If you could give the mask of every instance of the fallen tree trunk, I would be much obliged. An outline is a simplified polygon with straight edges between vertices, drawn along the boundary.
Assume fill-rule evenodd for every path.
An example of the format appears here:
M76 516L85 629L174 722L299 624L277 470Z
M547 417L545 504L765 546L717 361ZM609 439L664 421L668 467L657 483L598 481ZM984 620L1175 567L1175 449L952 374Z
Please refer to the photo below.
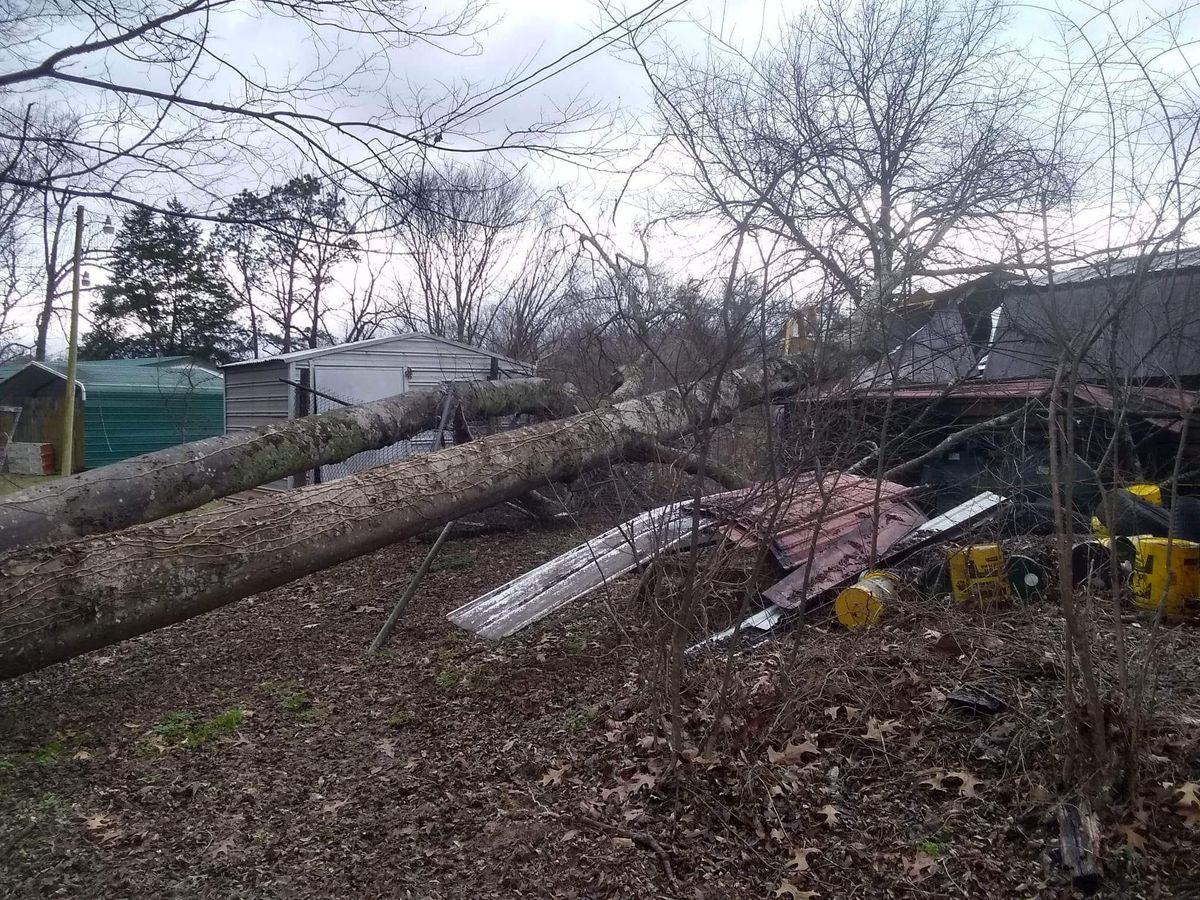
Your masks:
M412 457L325 484L306 487L241 505L146 523L121 532L79 539L55 547L23 547L0 557L0 678L17 675L199 614L325 568L580 473L622 455L628 446L650 434L667 439L694 428L711 388L703 383L685 395L672 389L568 418L497 434L426 455ZM715 405L714 419L727 420L743 407L762 401L769 389L795 389L789 373L772 366L769 376L744 369L727 377Z
M246 490L313 468L341 461L363 451L384 447L437 426L445 390L415 392L301 418L282 424L187 443L58 480L7 497L0 505L0 549L110 532L199 507L215 499ZM566 394L542 379L458 383L452 387L471 419L528 412L559 416L572 408Z
M751 486L752 482L730 467L711 459L705 459L702 464L697 454L678 448L668 446L656 441L646 441L637 446L633 447L627 459L632 462L652 463L672 466L690 474L698 476L703 469L703 475L729 490L740 490Z

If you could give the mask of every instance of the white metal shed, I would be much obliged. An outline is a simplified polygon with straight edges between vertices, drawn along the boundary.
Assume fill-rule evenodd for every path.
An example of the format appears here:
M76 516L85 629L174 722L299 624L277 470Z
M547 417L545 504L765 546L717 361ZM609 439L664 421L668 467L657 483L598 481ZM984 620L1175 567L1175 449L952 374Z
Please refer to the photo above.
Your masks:
M433 388L447 381L527 377L535 374L536 366L446 338L420 333L408 333L320 348L300 350L269 357L232 363L223 367L225 378L225 433L242 431L341 406L337 401L361 403L407 392ZM377 452L369 451L337 465L323 467L322 476L326 480L365 469L382 462ZM422 448L417 440L412 448L399 448L395 455Z

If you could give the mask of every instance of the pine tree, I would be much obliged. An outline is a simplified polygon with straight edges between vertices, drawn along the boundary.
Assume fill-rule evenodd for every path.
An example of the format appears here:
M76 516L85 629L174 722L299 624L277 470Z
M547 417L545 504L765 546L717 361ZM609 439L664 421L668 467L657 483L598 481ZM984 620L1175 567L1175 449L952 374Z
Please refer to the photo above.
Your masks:
M187 209L172 199L168 213L156 216L153 212L138 208L125 215L114 245L111 283L103 288L101 301L93 308L93 326L81 350L86 357L95 359L185 355L226 363L244 352L245 337L234 316L240 304L224 278L220 250L204 237L198 225L187 218Z

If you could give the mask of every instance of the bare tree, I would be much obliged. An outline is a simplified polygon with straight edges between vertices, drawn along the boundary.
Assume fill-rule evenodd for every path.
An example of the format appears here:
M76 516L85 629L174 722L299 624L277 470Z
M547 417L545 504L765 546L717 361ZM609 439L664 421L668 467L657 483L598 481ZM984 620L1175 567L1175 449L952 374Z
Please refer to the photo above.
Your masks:
M137 205L155 205L145 185L157 184L162 195L210 196L216 212L228 201L230 177L285 161L383 193L389 169L405 158L447 148L469 153L514 149L584 152L592 148L557 140L569 124L595 120L592 105L579 100L521 127L488 129L479 120L511 97L524 93L575 58L570 55L552 66L523 69L490 86L448 83L438 92L413 90L393 73L405 69L404 52L423 46L454 55L475 53L487 23L482 0L465 0L440 15L408 0L315 0L304 4L223 0L154 0L133 4L64 4L51 0L13 0L0 21L0 99L11 113L0 122L0 139L28 146L64 141L35 135L22 139L24 110L68 95L72 109L94 127L65 143L81 157L79 172L104 173L105 179L87 192ZM258 33L300 33L326 53L308 69L288 62L250 66L228 49L227 32L245 15L256 16ZM354 111L363 95L372 97L372 115ZM14 170L6 178L29 183L31 177Z
M1002 5L988 0L942 3L929 0L863 0L840 5L825 0L789 23L780 42L750 58L718 43L705 59L690 62L666 51L652 58L635 35L633 45L652 84L664 127L696 175L688 210L773 235L787 244L794 264L819 272L832 299L856 307L886 306L918 277L951 273L977 262L979 253L1005 243L1013 226L1034 213L1049 158L1039 150L1022 115L1027 99L1021 73L1012 71L1001 39Z
M512 253L521 245L522 235L533 214L537 196L522 176L507 174L483 161L472 165L452 164L441 172L425 167L396 179L392 209L396 240L411 259L411 279L402 286L402 316L410 328L470 343L480 343L489 336L506 290Z
M561 326L574 300L572 281L577 274L580 246L562 227L546 224L532 232L527 241L526 251L517 270L511 274L505 291L498 304L492 342L500 351L511 357L536 362L542 360L557 342Z
M349 282L349 288L345 300L336 311L336 317L344 322L340 335L340 342L350 342L370 339L398 326L403 319L394 297L388 292L385 270L388 260L368 248L362 253Z
M50 112L33 115L31 110L21 122L22 138L16 142L0 139L0 145L8 149L19 177L11 179L10 188L27 192L32 197L11 227L21 231L22 255L27 260L37 256L41 286L37 306L33 355L36 360L46 359L49 336L63 299L68 291L67 283L74 264L71 241L70 212L73 201L94 184L94 179L80 155L78 145L82 125L77 117ZM83 261L95 262L103 256L103 249L87 241L83 247ZM0 117L12 122L12 117L0 113Z
M23 186L0 183L0 360L19 354L25 348L15 337L20 325L15 314L21 305L30 280L24 258L30 208L36 205L37 198L33 189ZM0 160L0 170L8 170L21 164L16 160Z

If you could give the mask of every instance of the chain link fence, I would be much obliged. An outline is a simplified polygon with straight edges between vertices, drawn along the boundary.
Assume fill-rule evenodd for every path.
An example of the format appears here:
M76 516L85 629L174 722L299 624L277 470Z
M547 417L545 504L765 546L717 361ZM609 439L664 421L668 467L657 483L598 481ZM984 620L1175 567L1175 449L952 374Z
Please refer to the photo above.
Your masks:
M361 452L341 462L323 466L318 470L311 470L305 474L303 483L309 484L326 482L384 465L396 462L414 455L432 452L437 444L437 429L431 429L388 446ZM296 391L309 390L311 408L315 414L367 402L341 393L319 388L319 393L298 386ZM475 437L513 428L523 423L517 415L499 419L467 423ZM453 443L453 428L448 426L444 435L444 446Z

